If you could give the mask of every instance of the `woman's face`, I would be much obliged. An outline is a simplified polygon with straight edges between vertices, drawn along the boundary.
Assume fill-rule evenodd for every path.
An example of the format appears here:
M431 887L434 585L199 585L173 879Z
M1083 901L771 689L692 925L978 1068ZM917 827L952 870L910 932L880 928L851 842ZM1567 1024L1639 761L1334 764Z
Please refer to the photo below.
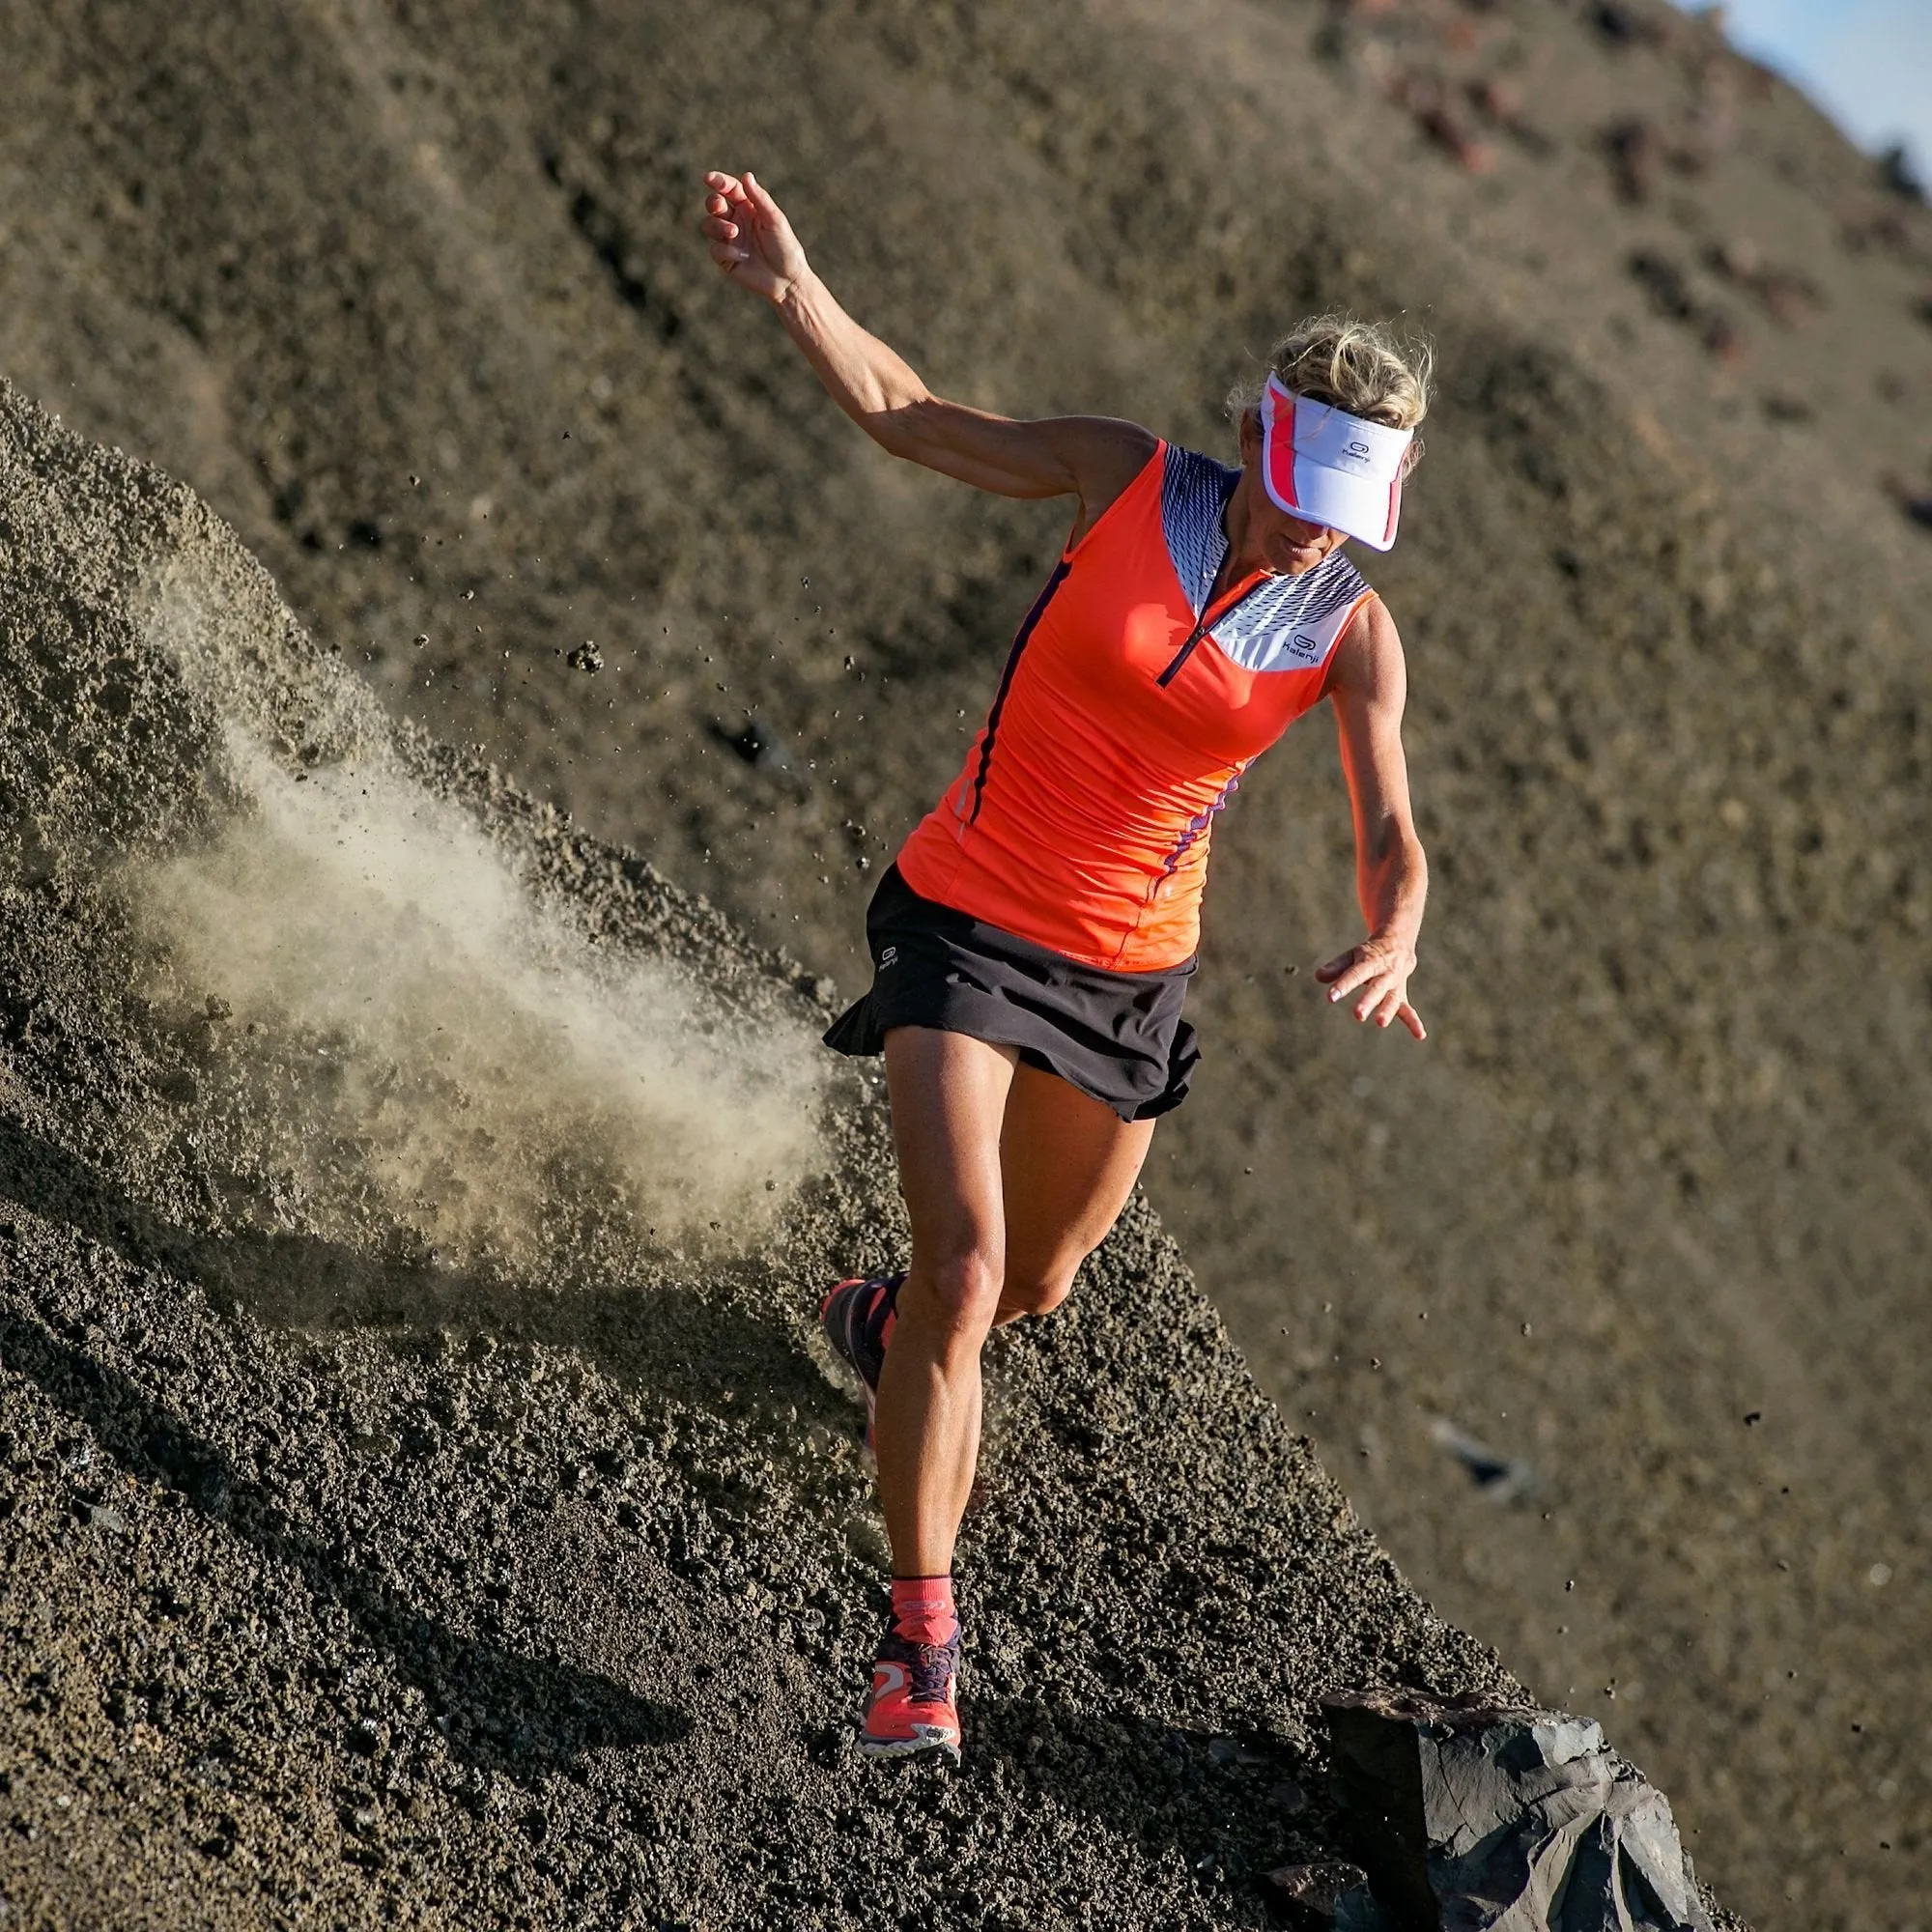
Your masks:
M1239 438L1243 473L1240 489L1246 496L1246 524L1243 549L1260 558L1264 567L1275 575L1293 577L1303 574L1322 561L1347 539L1342 531L1299 519L1281 510L1268 494L1262 473L1263 436L1258 412L1249 411L1240 421Z

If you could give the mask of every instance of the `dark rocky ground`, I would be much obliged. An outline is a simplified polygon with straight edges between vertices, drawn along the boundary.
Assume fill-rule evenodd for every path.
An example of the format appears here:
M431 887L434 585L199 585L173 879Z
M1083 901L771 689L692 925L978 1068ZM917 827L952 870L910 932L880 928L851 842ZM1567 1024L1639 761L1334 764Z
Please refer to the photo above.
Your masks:
M766 1219L701 1236L654 1232L624 1211L592 1116L546 1156L553 1191L541 1241L430 1245L434 1202L390 1203L373 1180L376 1121L331 1163L291 1165L285 1132L331 1134L330 1094L383 1042L175 969L185 952L142 924L139 879L257 816L227 735L240 726L310 783L379 758L383 731L342 699L349 674L296 628L254 561L185 489L65 432L0 393L5 1046L0 1062L0 1456L5 1463L0 1883L9 1926L1199 1926L1264 1923L1258 1872L1335 1849L1314 1701L1345 1684L1509 1690L1496 1658L1423 1605L1250 1375L1145 1200L1138 1199L1067 1313L994 1350L990 1466L965 1544L972 1746L964 1776L881 1772L852 1760L850 1723L882 1610L881 1549L856 1406L810 1337L818 1284L839 1264L883 1265L902 1229L881 1103L850 1077L823 1100L820 1150ZM539 902L612 953L669 961L760 1042L824 1022L815 987L636 861L569 831L477 766L405 731L397 753L422 797L459 804ZM245 675L226 685L188 661L198 642L153 621L158 595L191 578L200 623L240 641ZM386 1098L418 1136L464 1131L465 1084L409 1095L412 1068L388 1063Z
M1764 1926L1922 1926L1927 1500L1925 1256L1932 1251L1927 691L1932 221L1797 99L1680 16L1650 6L1186 4L637 8L348 0L168 8L67 0L0 14L0 367L71 420L192 482L269 565L309 630L442 740L479 745L519 782L849 988L864 895L899 836L946 779L1059 532L1056 511L975 499L877 460L815 396L765 318L717 286L691 234L690 179L713 160L758 165L850 303L952 392L1008 409L1106 408L1211 446L1215 399L1287 318L1321 301L1407 308L1437 334L1445 384L1396 555L1371 561L1410 643L1412 761L1435 881L1419 997L1430 1046L1353 1037L1307 994L1307 965L1351 937L1345 813L1319 725L1282 747L1222 821L1197 1009L1210 1056L1196 1096L1157 1140L1149 1189L1262 1385L1316 1441L1406 1575L1544 1696L1590 1710L1671 1794L1702 1869ZM1535 1472L1501 1502L1437 1443L1442 1419ZM749 713L789 756L747 760Z

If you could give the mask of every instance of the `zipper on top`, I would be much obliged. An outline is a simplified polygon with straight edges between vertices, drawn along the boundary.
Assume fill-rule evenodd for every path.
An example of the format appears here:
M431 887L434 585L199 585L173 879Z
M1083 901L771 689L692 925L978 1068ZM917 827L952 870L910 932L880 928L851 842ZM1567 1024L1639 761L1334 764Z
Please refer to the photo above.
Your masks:
M1274 580L1264 571L1242 587L1226 598L1218 607L1210 600L1196 619L1184 641L1156 679L1158 687L1166 688L1179 671L1212 625L1233 612L1260 589Z

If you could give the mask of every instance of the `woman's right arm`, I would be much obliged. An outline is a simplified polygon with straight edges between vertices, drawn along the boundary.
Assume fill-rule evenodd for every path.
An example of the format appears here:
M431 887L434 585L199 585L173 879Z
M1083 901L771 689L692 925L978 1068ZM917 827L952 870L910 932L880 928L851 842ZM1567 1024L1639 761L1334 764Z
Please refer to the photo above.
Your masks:
M1019 422L935 397L902 356L851 320L814 272L781 211L754 177L707 173L704 228L712 256L727 277L772 304L833 399L888 452L995 494L1028 499L1076 494L1082 501L1073 540L1091 526L1146 464L1157 443L1151 432L1129 422L1085 415Z

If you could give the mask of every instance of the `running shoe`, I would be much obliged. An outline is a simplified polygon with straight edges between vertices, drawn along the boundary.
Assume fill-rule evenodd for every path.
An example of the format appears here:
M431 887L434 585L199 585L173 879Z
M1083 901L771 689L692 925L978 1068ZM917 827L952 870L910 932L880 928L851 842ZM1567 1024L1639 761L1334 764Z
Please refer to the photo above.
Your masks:
M867 1446L871 1447L877 1386L885 1352L882 1331L905 1274L901 1272L878 1277L846 1279L836 1285L821 1304L820 1321L831 1348L856 1371L863 1384L867 1408Z
M956 1766L960 1757L960 1729L955 1698L960 1644L958 1632L944 1645L915 1642L891 1627L881 1641L874 1665L872 1692L857 1747L863 1756L896 1759L925 1752L943 1753Z

